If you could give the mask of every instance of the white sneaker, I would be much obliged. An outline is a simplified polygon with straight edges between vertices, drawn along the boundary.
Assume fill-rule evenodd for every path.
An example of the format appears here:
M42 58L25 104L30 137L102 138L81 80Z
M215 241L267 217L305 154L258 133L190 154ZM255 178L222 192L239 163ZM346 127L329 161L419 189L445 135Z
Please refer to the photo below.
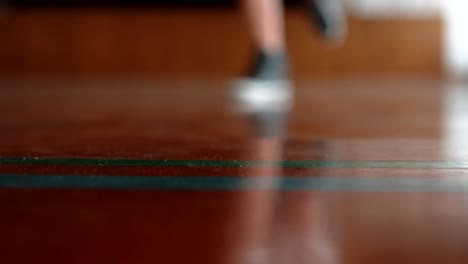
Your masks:
M286 54L281 53L268 53L259 51L254 59L252 66L246 76L241 78L234 83L231 95L233 99L237 110L244 112L279 111L289 111L293 104L293 87L288 78L288 66Z
M250 78L243 78L245 79L240 79L234 82L232 93L231 95L237 110L245 113L278 111L285 112L290 110L293 105L294 92L292 84L289 80L259 79Z

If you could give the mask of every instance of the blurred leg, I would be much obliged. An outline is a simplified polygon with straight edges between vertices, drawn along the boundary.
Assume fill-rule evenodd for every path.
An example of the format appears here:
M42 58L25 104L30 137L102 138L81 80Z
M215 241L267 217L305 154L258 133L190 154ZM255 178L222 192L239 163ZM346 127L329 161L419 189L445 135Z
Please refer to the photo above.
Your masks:
M341 45L345 39L347 31L347 21L345 12L342 0L307 0L307 5L309 13L309 17L324 39L335 42Z
M293 92L289 81L284 28L284 17L282 0L240 0L241 5L248 22L248 27L255 44L255 53L252 58L253 60L242 78L238 79L234 86L233 95L235 103L244 111L269 111L273 109L283 111L291 107Z
M266 53L283 53L285 47L284 24L284 17L282 0L241 0L241 6L250 26L250 30L255 43L258 49Z
M247 20L256 48L256 53L250 66L244 76L235 83L233 97L236 104L241 106L241 110L245 111L270 110L283 110L291 108L293 103L293 89L289 78L288 61L286 53L286 45L284 25L284 9L282 0L239 0ZM344 39L346 31L346 19L342 5L341 0L306 0L310 16L313 22L325 38L339 42Z

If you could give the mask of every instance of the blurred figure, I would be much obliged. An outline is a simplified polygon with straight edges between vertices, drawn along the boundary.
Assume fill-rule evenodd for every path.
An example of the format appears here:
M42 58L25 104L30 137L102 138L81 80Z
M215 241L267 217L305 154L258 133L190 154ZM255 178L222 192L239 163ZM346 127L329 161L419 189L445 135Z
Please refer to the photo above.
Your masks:
M256 111L260 109L269 110L287 109L291 107L293 94L289 78L287 52L284 28L284 16L282 0L240 0L243 11L247 19L256 48L256 52L253 63L243 78L237 81L234 88L234 98L244 111ZM346 19L340 0L306 0L308 14L311 20L325 39L337 41L342 40L346 33Z
M324 213L320 196L312 193L289 194L281 200L278 192L281 188L281 166L266 166L252 167L247 176L256 183L257 178L262 185L260 187L242 191L239 197L236 213L238 218L233 221L235 227L234 244L227 260L228 264L268 264L299 263L334 264L339 262L332 243L328 239L326 224L327 220ZM275 162L283 160L283 150L288 114L292 106L293 96L293 88L289 78L287 52L284 28L284 12L281 0L241 0L242 8L248 20L256 48L253 64L244 76L235 83L233 96L237 108L247 116L255 137L252 149L252 160ZM339 0L307 0L307 11L311 20L317 27L323 37L328 40L339 41L344 38L346 31L346 20ZM286 206L282 212L277 211L281 203Z

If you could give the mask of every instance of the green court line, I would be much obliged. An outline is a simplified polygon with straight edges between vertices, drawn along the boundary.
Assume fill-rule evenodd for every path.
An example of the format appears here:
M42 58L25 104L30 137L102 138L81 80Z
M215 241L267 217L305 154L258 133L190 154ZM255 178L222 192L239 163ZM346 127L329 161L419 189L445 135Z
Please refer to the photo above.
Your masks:
M312 178L282 177L263 178L259 177L182 177L160 176L151 177L145 176L89 176L67 175L24 175L2 174L0 178L0 188L35 189L98 189L131 190L156 190L175 191L179 190L200 191L222 191L255 190L302 191L333 192L445 192L468 193L468 178L445 178L441 179L413 178L364 178L342 177L316 177Z
M165 160L135 159L105 158L53 158L31 157L0 157L0 165L42 165L91 166L144 166L167 167L173 166L176 167L234 167L238 168L243 167L274 166L289 168L391 168L414 169L468 169L468 161L343 161L321 160L296 160L274 161L236 160Z

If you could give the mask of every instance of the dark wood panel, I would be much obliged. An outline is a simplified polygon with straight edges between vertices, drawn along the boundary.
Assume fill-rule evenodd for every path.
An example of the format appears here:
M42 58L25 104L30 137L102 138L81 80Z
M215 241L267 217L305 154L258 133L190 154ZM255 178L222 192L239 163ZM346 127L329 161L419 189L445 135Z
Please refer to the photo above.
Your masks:
M218 7L231 7L237 4L238 0L132 0L69 0L39 0L41 1L33 0L7 0L8 4L17 7L48 7L52 6L57 7L139 7L144 6L167 7L173 8L188 7L201 7L205 8ZM301 0L283 0L288 5L293 4L297 5L305 2Z
M178 9L173 11L153 9L30 9L13 11L10 15L0 20L0 72L7 73L76 73L94 74L121 73L234 75L242 71L249 59L251 44L239 13L232 9L213 10L207 9ZM423 20L411 19L350 19L350 34L345 44L337 49L323 42L309 24L301 10L293 9L288 12L288 39L295 65L294 73L300 75L359 74L421 74L440 75L442 71L442 21L436 18Z

